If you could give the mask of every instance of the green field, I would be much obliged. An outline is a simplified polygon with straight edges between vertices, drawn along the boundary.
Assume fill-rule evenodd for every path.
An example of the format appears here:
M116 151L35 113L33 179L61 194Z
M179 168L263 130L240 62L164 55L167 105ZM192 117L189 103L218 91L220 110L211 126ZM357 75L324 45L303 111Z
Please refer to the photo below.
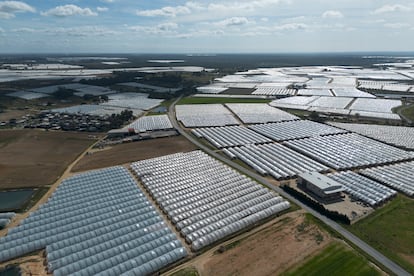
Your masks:
M414 221L413 217L414 213L414 200L402 195L399 195L385 206L361 221L349 227L348 229L375 248L396 262L410 272L414 274ZM411 258L411 263L407 260ZM409 258L404 258L405 255Z
M406 108L401 108L400 110L401 114L405 116L407 118L412 121L414 121L414 105L412 105Z
M302 275L306 276L315 275L333 275L337 276L342 275L346 276L353 275L382 275L374 267L369 264L366 258L347 248L343 245L337 242L335 242L327 247L324 251L313 257L302 265L284 274L285 275Z
M188 97L182 99L177 103L178 105L187 104L212 104L233 103L268 103L272 100L266 99L260 99L240 98L229 98L199 97Z

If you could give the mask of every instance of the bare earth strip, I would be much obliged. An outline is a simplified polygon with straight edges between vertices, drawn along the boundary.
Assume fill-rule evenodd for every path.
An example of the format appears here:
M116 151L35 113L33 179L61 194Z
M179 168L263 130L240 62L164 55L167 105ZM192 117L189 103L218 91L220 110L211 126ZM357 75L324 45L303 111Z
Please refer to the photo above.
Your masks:
M72 171L76 172L108 167L132 162L175 153L180 152L187 152L196 149L194 145L186 139L181 136L175 136L173 137L161 138L123 144L113 146L107 150L99 151L92 151L91 154L85 155L74 167Z

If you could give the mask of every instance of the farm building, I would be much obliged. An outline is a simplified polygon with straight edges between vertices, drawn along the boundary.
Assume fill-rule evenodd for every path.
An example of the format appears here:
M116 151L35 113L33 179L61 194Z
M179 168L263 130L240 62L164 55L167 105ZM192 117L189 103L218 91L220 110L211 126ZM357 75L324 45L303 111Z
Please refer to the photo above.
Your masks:
M344 189L341 184L334 180L328 177L317 172L307 172L303 173L300 173L298 179L298 184L305 188L308 191L315 195L320 199L325 202L333 202L341 200Z

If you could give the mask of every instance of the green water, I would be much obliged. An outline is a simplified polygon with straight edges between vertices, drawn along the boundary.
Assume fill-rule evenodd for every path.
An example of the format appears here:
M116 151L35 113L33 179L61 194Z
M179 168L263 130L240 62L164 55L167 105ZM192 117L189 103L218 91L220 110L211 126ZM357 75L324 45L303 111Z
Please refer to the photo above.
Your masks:
M1 270L0 268L0 276L17 276L21 275L20 272L19 268L16 266L12 266L14 267L9 267L5 269Z
M19 209L19 208L29 200L34 193L34 189L24 189L26 190L22 190L8 191L0 192L0 212L3 211L11 211Z

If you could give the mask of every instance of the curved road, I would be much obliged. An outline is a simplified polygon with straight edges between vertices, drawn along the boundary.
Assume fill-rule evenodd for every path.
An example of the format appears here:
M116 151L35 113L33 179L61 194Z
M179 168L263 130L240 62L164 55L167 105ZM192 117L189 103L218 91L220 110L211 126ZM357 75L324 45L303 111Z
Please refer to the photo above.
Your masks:
M215 152L201 143L192 136L183 130L177 121L174 112L176 103L181 99L181 97L170 105L168 115L173 126L182 135L201 149L222 162L249 176L257 181L266 185L269 189L273 190L305 210L339 233L349 241L384 266L397 275L412 275L372 247L350 232L334 221L322 215L296 199L278 187L273 185L264 178L248 169L247 169L232 161Z

